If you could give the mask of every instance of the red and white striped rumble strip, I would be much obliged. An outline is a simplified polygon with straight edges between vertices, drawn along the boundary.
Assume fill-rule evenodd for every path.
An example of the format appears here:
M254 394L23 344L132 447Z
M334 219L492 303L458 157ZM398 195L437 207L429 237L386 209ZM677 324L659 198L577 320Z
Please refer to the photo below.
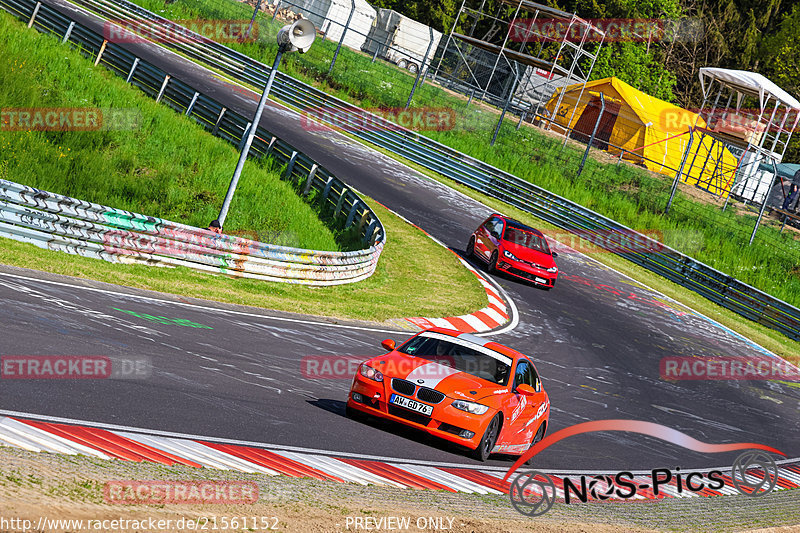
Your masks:
M510 316L506 305L496 288L486 281L482 275L473 267L459 256L458 260L474 274L485 289L488 300L488 306L467 315L439 318L418 317L405 319L423 330L433 327L443 327L469 333L484 332L492 330L508 322Z
M471 493L502 495L508 493L510 485L504 478L507 468L424 462L413 463L403 460L358 457L355 453L336 455L329 452L273 446L268 444L216 442L201 437L171 436L166 433L111 426L101 428L14 417L0 416L0 446L11 446L35 452L46 452L73 455L79 454L106 460L118 460L246 472L273 476L306 477L335 482ZM675 479L661 487L658 496L651 490L643 490L637 493L634 500L691 497L718 496L737 494L728 469L721 469L726 485L719 490L706 489L697 493L678 489ZM800 459L780 463L778 467L778 480L775 490L800 489ZM556 487L558 498L563 500L564 479L568 477L580 487L580 476L594 476L595 472L548 473ZM633 478L639 484L648 481L644 475Z

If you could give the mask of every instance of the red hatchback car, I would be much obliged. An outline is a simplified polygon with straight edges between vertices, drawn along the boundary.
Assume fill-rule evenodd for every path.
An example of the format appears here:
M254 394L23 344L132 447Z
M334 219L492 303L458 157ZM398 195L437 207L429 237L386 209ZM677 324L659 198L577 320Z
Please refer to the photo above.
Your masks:
M501 271L549 289L555 285L559 271L554 259L558 254L551 251L544 236L540 231L500 214L493 214L471 235L467 248L468 256L476 257L487 263L490 272Z

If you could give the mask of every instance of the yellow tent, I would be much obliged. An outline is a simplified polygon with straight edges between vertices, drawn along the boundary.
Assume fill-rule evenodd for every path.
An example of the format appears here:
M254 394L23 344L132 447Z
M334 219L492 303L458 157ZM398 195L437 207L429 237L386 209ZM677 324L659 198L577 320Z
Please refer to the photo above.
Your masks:
M600 114L600 92L605 96L605 110L597 129L595 145L617 155L621 152L624 159L639 163L656 172L674 176L680 165L688 144L690 127L704 128L706 124L697 114L646 94L613 77L586 83L581 95L582 83L556 89L546 107L552 117L561 92L565 91L551 128L564 134L566 125L571 131L571 137L587 142ZM730 190L738 163L737 159L721 142L695 131L690 151L685 164L683 181L703 188L714 194L725 196Z

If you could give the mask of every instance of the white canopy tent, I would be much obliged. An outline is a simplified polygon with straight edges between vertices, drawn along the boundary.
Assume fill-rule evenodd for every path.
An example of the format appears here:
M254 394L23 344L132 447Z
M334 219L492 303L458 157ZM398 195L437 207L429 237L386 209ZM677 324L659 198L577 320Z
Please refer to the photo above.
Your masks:
M744 95L750 95L758 98L762 109L767 105L767 100L771 97L791 109L800 110L800 102L763 75L754 72L708 67L699 69L699 75L702 91L706 94L707 83L717 79L738 92L737 108L741 107L741 101Z
M793 132L800 121L800 101L762 75L755 72L709 67L699 69L699 77L704 99L702 107L698 114L707 123L704 128L693 127L698 142L722 143L732 152L742 154L730 180L730 193L726 199L726 208L731 194L744 201L762 205L750 239L752 243L764 212L777 172L776 167L781 161ZM759 103L757 108L743 109L744 100L751 98ZM764 162L773 168L773 174L761 169ZM683 164L676 175L676 183L684 171ZM735 108L731 108L735 96ZM689 163L689 172L694 163Z

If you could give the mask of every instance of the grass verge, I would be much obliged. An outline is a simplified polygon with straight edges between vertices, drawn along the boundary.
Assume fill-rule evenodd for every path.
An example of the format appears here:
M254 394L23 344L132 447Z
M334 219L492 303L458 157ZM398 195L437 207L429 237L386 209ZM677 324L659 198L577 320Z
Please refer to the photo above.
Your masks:
M0 178L80 199L204 228L216 217L231 178L237 157L236 149L228 143L212 136L196 123L153 101L102 67L94 67L77 51L28 29L3 11L0 20L0 108L72 109L75 116L83 116L82 110L99 113L101 128L93 130L40 131L21 125L14 131L18 118L7 114L7 126L0 128ZM289 183L281 180L278 168L249 161L246 165L226 223L226 231L255 233L268 242L309 249L336 250L360 247L360 242L338 238L333 225L325 225L312 206L302 200ZM107 118L113 114L117 118L115 124L109 124Z
M470 313L486 305L485 291L471 272L464 268L450 251L436 244L422 232L409 225L378 204L362 196L370 204L382 221L389 236L374 276L358 283L329 287L314 287L232 278L198 272L185 268L159 268L140 265L113 265L97 260L44 250L29 244L3 239L0 248L0 263L172 294L307 314L375 321L414 316L449 316Z
M83 527L51 524L47 531L90 531L87 521L122 520L166 520L157 531L185 531L193 528L184 524L190 519L210 526L237 518L237 527L223 528L230 531L335 532L363 529L354 526L354 518L378 522L387 517L410 521L409 527L393 529L414 532L447 531L451 533L583 533L589 531L595 533L661 531L706 531L729 532L767 528L762 531L796 531L800 515L800 501L796 490L780 490L755 498L741 495L697 498L668 498L656 501L614 501L565 504L557 501L546 514L532 519L512 509L507 495L451 493L443 490L419 490L288 477L194 468L180 465L170 466L44 453L0 447L0 507L6 520L14 517L37 524L40 518L84 520ZM196 482L250 482L258 485L258 499L255 503L126 505L106 501L104 491L108 481ZM265 526L258 519L254 528L252 517L267 517ZM134 525L116 530L136 530ZM138 530L153 530L142 524Z
M101 67L92 67L80 53L30 30L4 12L0 16L0 107L69 107L114 108L139 113L142 125L135 131L0 131L0 177L51 191L120 208L200 226L215 218L237 157L234 148L204 131L200 126L149 99ZM0 240L0 263L180 295L310 314L378 321L407 316L443 316L469 313L486 305L485 292L472 273L462 267L453 254L375 203L371 202L390 236L374 276L357 284L318 288L215 276L181 268L156 268L140 265L111 265L101 261L50 251L7 239ZM270 237L267 242L317 249L340 249L334 232L323 224L311 206L303 202L275 170L247 162L225 230Z
M457 126L454 130L423 132L429 137L509 172L636 229L661 232L667 244L742 281L794 305L800 305L800 272L795 261L800 253L800 242L770 226L761 227L756 242L750 247L747 243L756 218L751 214L722 213L714 206L693 200L689 195L679 193L668 216L662 215L670 190L670 179L627 164L613 165L590 159L580 177L576 175L581 152L569 146L562 150L560 141L527 126L518 132L508 120L502 127L496 145L492 147L487 143L497 119L495 112L482 110L480 106L467 107L465 100L433 85L422 84L414 97L414 106L449 107L457 112ZM287 56L281 70L334 95L363 107L395 107L404 106L414 79L409 74L383 62L372 63L366 55L343 48L331 73L327 70L337 42L317 41L308 54ZM214 19L249 19L253 7L231 0L178 0L167 3L162 0L138 0L141 5L173 20ZM233 43L228 46L270 65L277 46L273 37L280 24L260 14L259 38L256 42Z

